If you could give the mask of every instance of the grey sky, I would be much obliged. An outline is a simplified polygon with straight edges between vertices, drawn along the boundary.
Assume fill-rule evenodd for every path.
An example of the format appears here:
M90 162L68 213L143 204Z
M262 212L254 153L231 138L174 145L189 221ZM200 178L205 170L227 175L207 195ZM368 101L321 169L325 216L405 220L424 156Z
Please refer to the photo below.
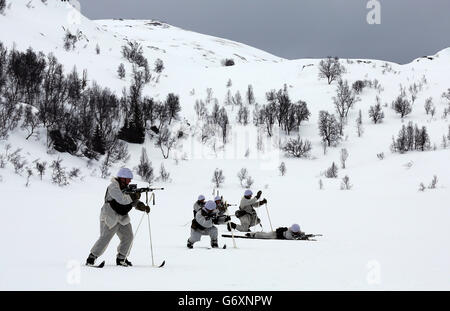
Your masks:
M355 58L369 58L387 60L405 64L418 57L433 54L444 48L450 47L450 0L381 0L381 25L369 25L365 19L369 11L366 7L368 0L79 0L83 14L92 19L124 18L129 19L156 19L189 30L229 39L247 44L284 58L293 59L312 57L317 58L332 56Z

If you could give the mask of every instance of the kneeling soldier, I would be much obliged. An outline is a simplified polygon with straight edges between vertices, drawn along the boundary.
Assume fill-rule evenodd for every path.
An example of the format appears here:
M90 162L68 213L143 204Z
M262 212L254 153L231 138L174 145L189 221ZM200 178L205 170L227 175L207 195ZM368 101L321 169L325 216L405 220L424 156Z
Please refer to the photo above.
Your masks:
M208 201L203 208L196 213L195 217L192 221L191 230L191 235L187 242L187 247L192 249L194 243L199 241L203 235L209 235L211 240L211 247L218 248L218 243L217 239L218 235L218 231L216 226L213 225L217 224L223 224L230 220L230 217L225 215L219 216L217 208L216 203L212 201Z

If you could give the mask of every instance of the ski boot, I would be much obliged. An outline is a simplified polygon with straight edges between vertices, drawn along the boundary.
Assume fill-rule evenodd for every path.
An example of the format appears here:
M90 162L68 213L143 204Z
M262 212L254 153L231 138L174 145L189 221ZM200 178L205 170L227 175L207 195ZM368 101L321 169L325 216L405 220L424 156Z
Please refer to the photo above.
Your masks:
M218 247L218 243L215 239L215 241L211 241L211 247L214 248L218 248L219 246Z
M193 247L193 243L191 243L188 239L187 243L187 247L190 249L194 248Z
M97 257L91 253L90 252L89 256L86 261L86 266L93 266L95 263L95 259L96 261Z
M117 257L116 260L116 265L121 266L127 267L132 266L132 263L125 258L121 258Z
M227 230L230 231L233 229L236 229L236 224L232 222L228 222L227 225Z

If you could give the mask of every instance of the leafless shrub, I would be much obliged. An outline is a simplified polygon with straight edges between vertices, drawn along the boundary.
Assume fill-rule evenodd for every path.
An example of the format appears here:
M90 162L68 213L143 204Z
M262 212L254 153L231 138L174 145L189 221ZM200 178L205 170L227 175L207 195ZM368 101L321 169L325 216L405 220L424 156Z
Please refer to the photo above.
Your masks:
M340 159L342 166L343 169L347 168L346 167L346 160L347 160L349 155L347 149L343 148L342 148L340 152Z
M211 181L212 181L216 188L220 188L220 187L224 182L225 178L223 174L223 171L216 168L216 170L214 172L213 177Z
M161 163L159 174L160 174L158 178L157 179L158 181L167 182L171 182L170 174L165 168L163 163Z
M436 175L434 175L432 180L429 186L427 187L430 189L435 189L437 185L438 181L438 179Z
M9 162L13 165L15 173L19 175L21 175L24 169L24 167L27 163L27 162L22 156L20 153L22 149L20 148L17 149L12 153L7 156L9 160Z
M327 169L325 173L325 177L330 178L337 178L338 176L338 169L337 165L333 162L330 168Z
M286 162L282 162L279 167L279 169L281 176L285 176L287 169L285 163Z
M254 183L254 181L251 176L248 176L245 180L244 184L244 188L248 189L251 188Z
M240 182L241 187L245 187L243 183L244 181L248 176L248 172L246 168L242 168L238 173L237 176Z
M58 159L53 161L50 167L53 169L52 174L52 178L51 176L52 183L56 184L59 186L65 186L69 184L68 180L67 179L67 174L65 168L61 165L63 160L59 158Z
M33 172L31 168L27 167L26 169L27 177L27 181L25 186L28 187L30 184L30 179L32 175L33 177Z
M350 178L346 175L342 180L340 189L343 190L350 190L353 186L350 182Z
M282 150L287 154L294 157L299 158L307 158L309 155L312 148L311 146L311 142L307 140L302 140L299 135L296 139L289 139L287 143L282 147Z
M377 154L378 159L382 160L386 157L385 156L384 152L380 153Z
M45 174L47 162L40 162L37 160L35 160L36 164L35 165L35 169L37 170L41 180L42 180L44 174Z
M69 179L74 179L79 177L81 172L79 168L72 168L72 169L69 173L68 175Z

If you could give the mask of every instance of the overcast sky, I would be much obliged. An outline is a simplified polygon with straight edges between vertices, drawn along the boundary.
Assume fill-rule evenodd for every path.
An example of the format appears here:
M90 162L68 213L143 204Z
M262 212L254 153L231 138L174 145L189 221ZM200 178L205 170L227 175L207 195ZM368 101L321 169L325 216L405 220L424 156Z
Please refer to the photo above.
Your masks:
M114 18L135 19L156 19L184 29L238 41L266 51L278 56L290 59L307 58L322 58L330 55L345 58L369 58L386 60L402 63L406 63L421 56L434 54L441 49L450 47L450 0L381 0L381 25L369 25L366 19L369 11L366 7L368 0L125 0L80 0L82 13L91 19L110 19Z

